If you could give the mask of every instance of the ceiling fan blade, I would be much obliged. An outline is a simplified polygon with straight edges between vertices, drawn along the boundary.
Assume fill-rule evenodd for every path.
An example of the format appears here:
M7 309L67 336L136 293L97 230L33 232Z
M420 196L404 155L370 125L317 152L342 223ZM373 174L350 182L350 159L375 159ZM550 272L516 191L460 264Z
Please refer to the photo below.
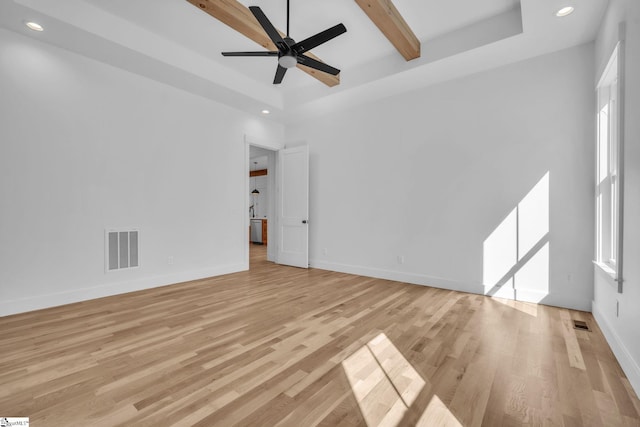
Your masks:
M250 6L249 8L266 33L276 46L279 50L284 52L288 50L289 48L287 44L281 36L277 30L262 11L260 7L256 6Z
M235 57L246 57L267 56L276 56L280 53L276 51L254 51L252 52L222 52L223 57L224 56Z
M288 69L283 67L279 65L278 65L274 79L273 84L280 84L282 81L287 70Z
M292 48L297 54L301 54L314 48L346 32L346 27L341 23L306 39L294 44Z
M297 58L298 63L318 70L332 75L336 75L340 73L339 69L332 67L322 62L316 60L304 55L298 55Z

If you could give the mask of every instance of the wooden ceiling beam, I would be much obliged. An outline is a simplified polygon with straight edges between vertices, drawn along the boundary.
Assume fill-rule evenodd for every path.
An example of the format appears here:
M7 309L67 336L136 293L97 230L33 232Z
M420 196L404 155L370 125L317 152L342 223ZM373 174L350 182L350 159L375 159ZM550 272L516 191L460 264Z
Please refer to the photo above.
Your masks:
M233 29L244 35L268 50L273 51L277 49L262 27L248 8L236 0L187 0L187 1ZM297 67L308 74L330 87L336 86L340 83L340 79L339 75L335 76L298 64ZM318 57L307 51L305 55L322 62ZM281 31L278 32L284 37L286 35Z
M396 8L391 0L354 0L360 7L407 61L420 57L420 42L409 26Z

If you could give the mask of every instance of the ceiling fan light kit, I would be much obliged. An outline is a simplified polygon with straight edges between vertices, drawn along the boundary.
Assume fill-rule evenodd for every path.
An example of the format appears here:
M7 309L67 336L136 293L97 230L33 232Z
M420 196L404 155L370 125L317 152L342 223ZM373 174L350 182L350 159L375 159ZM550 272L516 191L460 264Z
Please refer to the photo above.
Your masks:
M292 68L296 66L297 64L297 58L293 55L283 55L279 57L278 62L279 65L285 68Z
M312 49L346 32L346 27L341 23L297 43L289 35L289 0L287 0L287 33L284 39L281 35L258 6L250 6L249 9L265 32L274 44L278 50L274 51L234 52L222 52L222 56L247 56L251 57L256 56L278 56L278 63L273 84L281 84L287 69L292 68L299 64L336 76L340 73L340 70L310 57L304 54Z

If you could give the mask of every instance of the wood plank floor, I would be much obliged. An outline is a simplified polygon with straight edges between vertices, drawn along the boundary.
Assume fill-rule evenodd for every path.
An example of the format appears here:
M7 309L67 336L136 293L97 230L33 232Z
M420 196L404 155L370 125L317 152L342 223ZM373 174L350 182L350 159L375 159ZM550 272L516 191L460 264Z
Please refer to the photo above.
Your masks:
M253 247L251 271L0 318L0 416L29 416L32 426L171 426L447 426L640 426L640 404L591 315L574 311L319 270L305 270L272 265L264 260L265 248ZM572 318L587 321L593 332L572 329Z

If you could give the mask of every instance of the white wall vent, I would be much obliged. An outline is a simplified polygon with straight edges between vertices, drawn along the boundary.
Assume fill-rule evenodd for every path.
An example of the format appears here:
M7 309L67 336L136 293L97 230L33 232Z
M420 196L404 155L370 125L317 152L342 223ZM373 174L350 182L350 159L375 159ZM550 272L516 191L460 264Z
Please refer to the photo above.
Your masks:
M134 268L139 266L139 235L138 230L133 229L123 230L116 230L110 229L105 231L105 244L106 248L105 255L105 263L106 271L111 271L125 269Z

